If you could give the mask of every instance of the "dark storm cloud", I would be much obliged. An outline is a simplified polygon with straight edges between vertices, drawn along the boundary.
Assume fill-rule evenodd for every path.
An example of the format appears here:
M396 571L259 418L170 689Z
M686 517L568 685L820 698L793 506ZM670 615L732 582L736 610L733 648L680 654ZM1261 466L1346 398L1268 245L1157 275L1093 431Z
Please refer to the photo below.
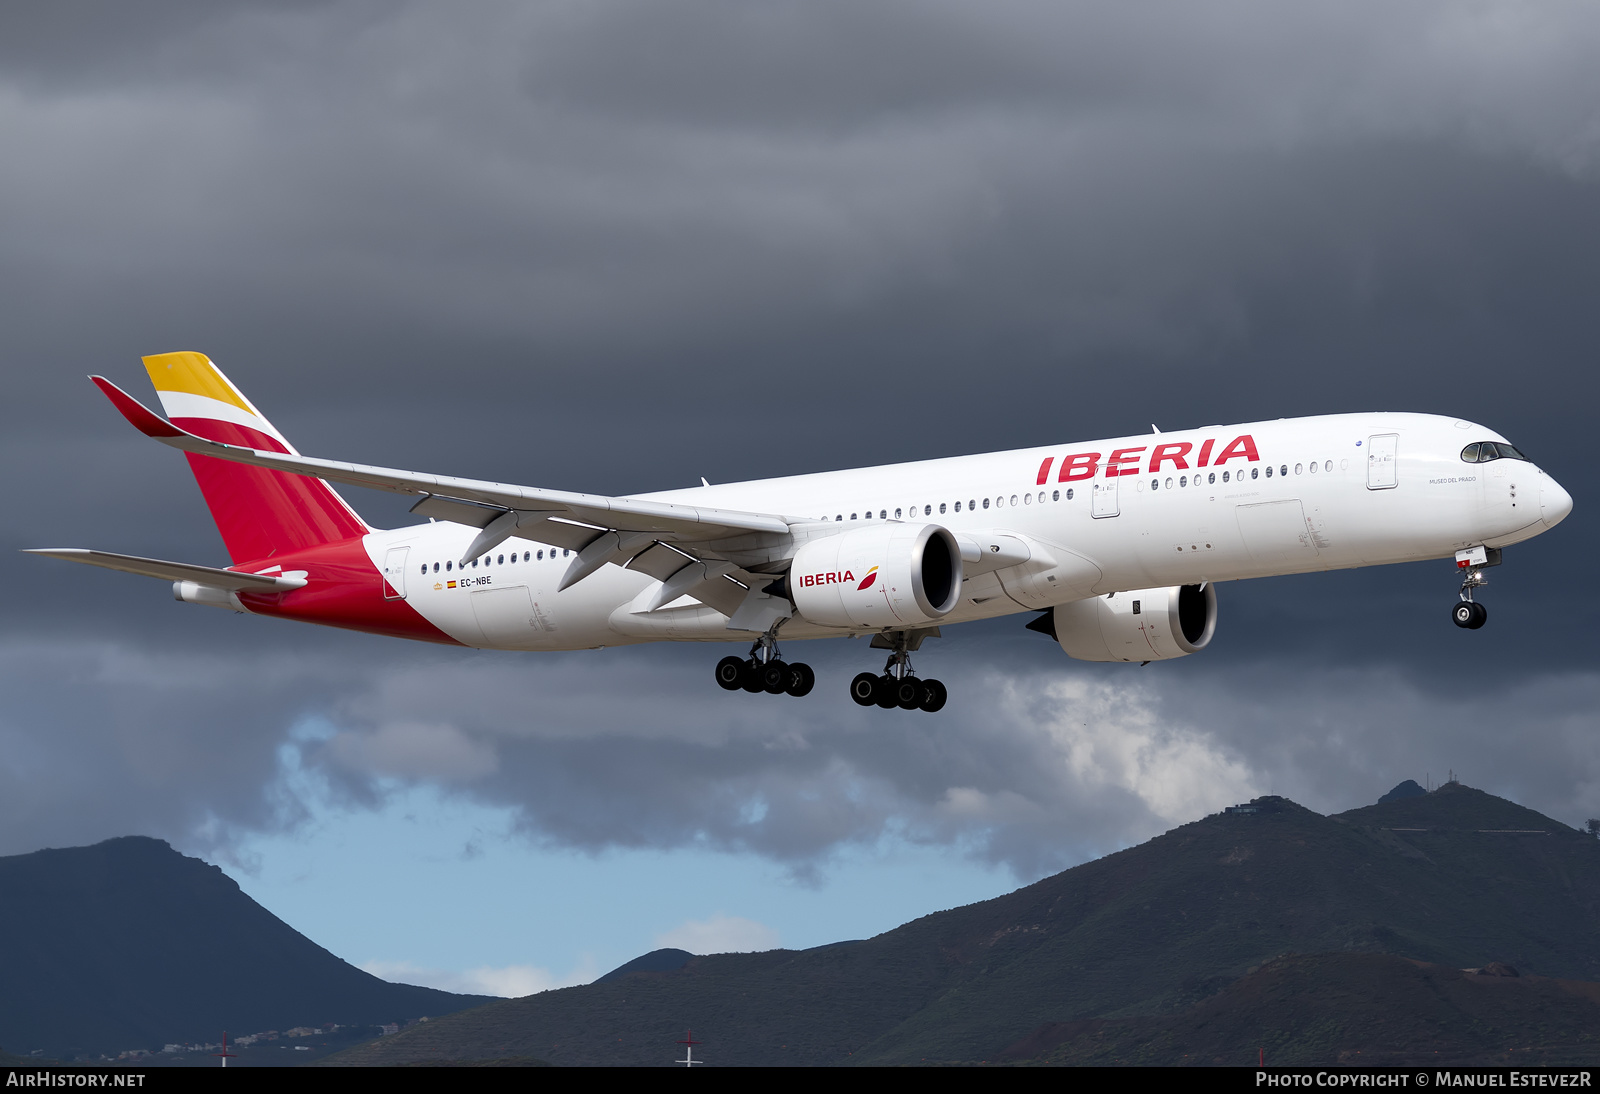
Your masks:
M758 851L802 871L838 848L892 836L955 844L1027 876L1266 789L1337 809L1444 766L1573 821L1596 792L1588 742L1596 641L1579 591L1596 499L1583 475L1600 342L1596 14L1574 6L617 4L543 6L311 4L57 6L7 15L0 41L1 350L7 363L0 450L13 482L0 547L84 544L216 564L224 559L181 460L129 432L81 378L104 370L144 396L136 355L188 347L212 354L304 452L612 494L1005 447L1185 425L1381 407L1463 414L1506 433L1573 490L1576 514L1493 572L1490 628L1467 636L1442 621L1454 588L1447 563L1267 581L1224 589L1222 635L1200 658L1144 670L1074 666L1015 622L957 629L918 662L959 695L940 720L857 711L831 694L870 657L856 642L808 649L830 697L776 705L710 690L711 649L641 649L543 659L417 649L177 606L138 579L18 558L6 604L0 811L12 851L139 830L220 843L239 830L295 823L288 755L346 800L378 802L395 780L435 779L459 793L515 807L529 836L576 847L705 845ZM401 523L403 505L352 492L374 524Z

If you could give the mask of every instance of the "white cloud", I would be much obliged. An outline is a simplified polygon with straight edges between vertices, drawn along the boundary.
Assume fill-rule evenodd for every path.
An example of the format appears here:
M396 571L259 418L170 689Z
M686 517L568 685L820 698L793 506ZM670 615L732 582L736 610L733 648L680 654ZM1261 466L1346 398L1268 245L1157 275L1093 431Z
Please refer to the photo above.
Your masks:
M464 970L447 970L422 967L406 961L367 961L360 966L364 971L390 982L418 985L465 994L489 995L514 998L558 988L588 983L598 975L591 959L585 958L578 966L562 977L547 969L528 965L485 966Z
M1157 818L1178 824L1259 793L1256 774L1214 733L1172 718L1159 693L1136 686L1116 686L1077 675L1046 678L1016 678L996 682L1002 709L1014 720L1017 731L1042 733L1063 777L1075 783L1122 789L1136 796Z
M779 948L779 936L777 931L759 922L718 912L705 920L690 920L655 937L656 948L676 948L699 954L764 951Z

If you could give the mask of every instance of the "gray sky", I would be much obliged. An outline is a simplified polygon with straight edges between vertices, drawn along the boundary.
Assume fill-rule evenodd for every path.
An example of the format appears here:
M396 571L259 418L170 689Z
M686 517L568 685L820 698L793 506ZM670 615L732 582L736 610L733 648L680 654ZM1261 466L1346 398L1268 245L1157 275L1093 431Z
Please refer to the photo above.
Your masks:
M1224 585L1218 639L1199 657L1143 668L1075 664L1016 619L947 630L917 661L954 693L938 718L857 710L842 685L878 657L847 641L805 647L822 680L805 702L724 695L710 681L719 647L659 647L540 657L441 650L180 606L160 583L17 556L0 629L0 855L144 832L227 862L272 905L266 881L313 833L354 832L428 794L440 812L490 810L500 827L456 840L469 863L487 840L507 854L587 856L595 891L628 891L646 862L721 861L742 878L700 920L790 891L841 909L878 906L862 856L942 864L953 899L999 891L1256 793L1281 792L1325 812L1367 803L1399 780L1446 772L1574 823L1600 812L1594 610L1581 583L1596 509L1581 459L1592 433L1600 342L1600 13L1588 4L484 4L106 2L20 7L0 15L0 361L0 456L12 473L0 547L79 545L216 564L222 547L181 459L131 432L82 378L98 371L145 396L139 355L184 348L208 353L307 454L610 494L689 485L1203 424L1376 408L1463 415L1499 428L1574 493L1574 516L1493 570L1486 630L1460 633L1445 620L1455 587L1449 562ZM332 862L300 877L292 902L337 951L341 930ZM392 498L347 494L375 525L405 521ZM801 924L765 923L787 945L820 943ZM402 940L356 960L425 961Z

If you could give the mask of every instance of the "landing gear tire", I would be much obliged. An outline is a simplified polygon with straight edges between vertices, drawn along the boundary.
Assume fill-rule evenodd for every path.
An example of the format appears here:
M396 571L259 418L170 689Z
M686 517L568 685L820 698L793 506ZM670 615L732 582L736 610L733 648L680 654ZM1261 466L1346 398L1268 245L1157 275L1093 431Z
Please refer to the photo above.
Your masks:
M730 691L738 690L743 686L746 663L744 659L738 657L728 656L718 662L715 671L716 681L722 689Z
M1475 602L1464 601L1455 606L1452 613L1453 622L1459 627L1466 629L1480 629L1487 621L1487 610L1483 605Z
M896 693L898 683L892 675L884 674L875 679L874 701L879 708L890 709L897 705L898 697Z
M744 674L741 683L742 690L753 694L762 692L765 688L765 682L763 678L763 666L752 659L745 662Z
M808 664L796 663L788 666L788 680L783 690L792 697L803 697L813 689L815 682L815 674Z
M940 680L932 680L921 681L919 701L916 705L921 710L931 713L937 712L945 705L948 695L947 690Z
M789 681L790 674L788 664L780 660L771 660L757 670L759 675L762 690L769 694L777 695L783 693Z
M876 700L878 677L870 673L863 672L854 677L850 686L850 694L852 699L857 705L865 707L874 705Z
M912 677L906 677L896 682L894 686L894 693L895 705L904 710L912 710L917 709L922 695L923 688L920 681Z

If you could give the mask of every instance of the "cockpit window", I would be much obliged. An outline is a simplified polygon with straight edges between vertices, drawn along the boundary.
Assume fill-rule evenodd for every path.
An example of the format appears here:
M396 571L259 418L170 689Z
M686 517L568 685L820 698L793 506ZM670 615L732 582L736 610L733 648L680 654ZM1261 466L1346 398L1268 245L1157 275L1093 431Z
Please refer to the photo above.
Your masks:
M1460 457L1465 463L1485 463L1504 458L1527 462L1527 457L1509 443L1484 441L1467 445L1462 451Z

